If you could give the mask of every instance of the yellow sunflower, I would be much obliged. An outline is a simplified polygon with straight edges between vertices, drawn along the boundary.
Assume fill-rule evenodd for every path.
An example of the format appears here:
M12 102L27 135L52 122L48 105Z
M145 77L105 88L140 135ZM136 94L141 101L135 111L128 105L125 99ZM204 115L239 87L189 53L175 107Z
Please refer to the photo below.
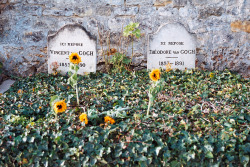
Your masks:
M24 93L23 92L23 90L19 89L17 93L20 94Z
M74 64L79 64L81 61L82 63L81 58L78 54L79 53L72 53L69 57L70 62Z
M116 121L112 118L108 116L107 116L105 117L104 118L104 122L107 123L109 122L110 124L114 124L115 122Z
M28 162L29 161L25 158L23 158L22 163L23 164L27 164Z
M168 72L172 70L171 65L169 62L166 66L166 72Z
M159 69L156 69L152 70L152 71L149 75L151 80L156 81L160 79L160 73L161 73Z
M54 110L56 113L60 113L65 111L67 108L65 101L66 100L61 100L63 101L59 101L54 104Z
M87 114L83 113L79 116L79 118L81 122L85 121L85 124L88 124L88 121Z
M210 72L212 73L209 74L210 78L214 78L214 73Z

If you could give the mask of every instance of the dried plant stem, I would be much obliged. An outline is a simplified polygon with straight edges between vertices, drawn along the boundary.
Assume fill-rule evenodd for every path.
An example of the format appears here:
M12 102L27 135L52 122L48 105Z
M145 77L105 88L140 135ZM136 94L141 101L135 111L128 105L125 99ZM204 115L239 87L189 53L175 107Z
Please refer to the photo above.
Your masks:
M117 49L117 51L121 53L122 49L122 40L123 34L122 36L123 32L123 23L122 25L122 29L119 39L118 45L119 45Z
M105 55L105 63L107 72L109 72L109 61L110 47L110 31L107 37L107 43L108 47L107 54L107 58Z
M103 49L102 41L99 29L99 28L98 26L98 31L99 39L100 47L101 45L102 56L104 56Z
M130 65L132 65L133 57L133 41L134 43L133 38L133 34L132 37L132 52Z
M128 40L127 46L126 53L128 53L129 41L129 37L126 39L128 39L127 42Z
M100 32L99 30L99 26L98 28L99 42L101 47L102 55L103 58L104 56L105 66L108 73L108 64L105 54L104 55L103 45Z
M109 58L110 54L110 33L109 31L108 42L108 54L109 52L108 57ZM108 60L109 60L110 59L108 59Z

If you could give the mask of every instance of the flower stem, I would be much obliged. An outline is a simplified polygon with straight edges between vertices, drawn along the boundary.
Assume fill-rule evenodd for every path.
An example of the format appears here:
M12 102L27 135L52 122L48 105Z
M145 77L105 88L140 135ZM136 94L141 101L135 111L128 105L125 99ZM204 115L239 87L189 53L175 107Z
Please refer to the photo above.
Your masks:
M151 105L151 101L149 97L148 111L147 109L147 117L149 114L150 109Z
M76 90L77 102L78 107L79 105L79 99L78 92L77 81L76 83Z

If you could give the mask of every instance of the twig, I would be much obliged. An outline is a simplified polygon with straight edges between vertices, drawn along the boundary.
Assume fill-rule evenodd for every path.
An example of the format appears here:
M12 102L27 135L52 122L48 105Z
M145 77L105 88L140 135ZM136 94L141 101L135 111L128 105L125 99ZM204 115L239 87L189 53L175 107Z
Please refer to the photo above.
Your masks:
M103 53L104 55L103 48L102 41L99 29L98 25L97 27L98 29L99 41L101 48L102 52L102 56L104 56Z
M120 47L121 48L117 48L118 52L121 52L122 47L122 43L121 40L122 42L123 32L123 23L122 26L122 30L120 35L118 44Z

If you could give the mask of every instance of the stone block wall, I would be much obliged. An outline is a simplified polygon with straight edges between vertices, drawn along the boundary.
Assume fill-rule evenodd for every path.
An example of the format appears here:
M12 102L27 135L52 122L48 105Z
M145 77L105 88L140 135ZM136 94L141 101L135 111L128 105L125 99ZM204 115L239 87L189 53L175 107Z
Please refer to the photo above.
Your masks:
M134 51L135 55L133 60L138 68L146 67L148 34L156 32L160 25L168 23L180 23L196 38L197 42L196 66L202 69L213 70L222 70L226 68L239 72L246 76L250 76L250 55L249 51L250 27L250 2L246 0L147 0L45 0L0 0L0 61L4 64L4 68L9 74L21 76L26 76L41 72L47 72L47 35L56 31L67 24L77 23L83 26L93 35L97 37L98 61L98 69L102 68L102 62L101 49L116 48L129 51L127 55L131 55L131 46L129 40L120 38L122 30L130 21L139 22L142 35L142 37L134 43Z

